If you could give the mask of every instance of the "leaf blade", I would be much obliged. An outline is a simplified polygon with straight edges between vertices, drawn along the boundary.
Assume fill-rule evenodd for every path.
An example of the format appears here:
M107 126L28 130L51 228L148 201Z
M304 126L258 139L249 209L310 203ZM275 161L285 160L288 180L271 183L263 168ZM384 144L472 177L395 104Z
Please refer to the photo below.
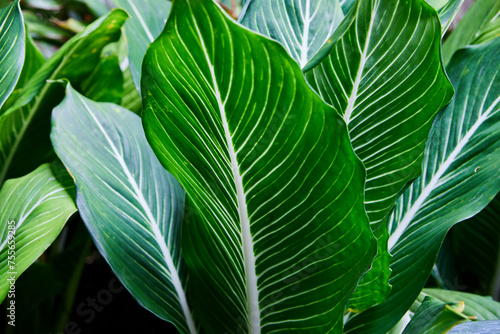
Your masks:
M436 119L430 134L423 161L423 174L407 189L399 200L389 220L391 235L389 243L393 256L391 267L393 271L391 278L393 289L387 301L352 319L351 330L355 333L363 327L377 333L390 329L390 325L402 317L425 283L434 263L440 246L448 230L455 224L474 215L487 205L500 190L500 180L498 176L498 149L500 142L498 127L500 114L500 77L498 71L500 60L499 54L500 39L488 43L463 49L456 53L448 67L448 73L456 88L456 93L451 103ZM482 68L492 69L483 72ZM437 211L438 206L444 208Z
M45 164L26 176L18 179L9 180L0 191L0 201L2 208L0 215L1 221L0 254L0 276L2 280L0 284L0 300L4 299L9 289L7 278L13 276L17 279L50 245L56 238L69 218L76 210L74 199L74 185L70 177L64 169L58 166ZM9 239L9 222L14 222L15 230L15 239ZM14 263L14 270L10 265L10 260ZM11 254L15 259L10 259Z
M184 200L184 192L177 182L159 163L147 143L137 115L114 104L94 102L84 97L68 85L66 97L60 105L54 109L54 120L51 138L57 153L76 180L77 190L77 204L82 216L98 248L123 283L140 304L161 318L173 322L182 333L197 333L185 296L185 272L180 250L180 229Z
M17 0L5 8L0 11L0 39L2 46L0 49L0 109L14 89L21 73L24 61L25 45L25 31L23 18L21 13L20 2Z
M201 323L205 330L215 332L235 332L266 333L278 330L310 330L342 332L342 318L347 297L368 267L375 253L375 245L362 205L364 171L351 149L344 124L330 107L323 103L308 87L298 66L277 43L252 33L236 24L212 1L175 1L163 34L149 47L144 62L143 92L144 100L143 122L148 139L159 159L186 189L188 214L183 230L183 250L192 279ZM339 205L342 198L349 202L348 208ZM318 279L326 283L318 287ZM307 235L298 239L299 232Z

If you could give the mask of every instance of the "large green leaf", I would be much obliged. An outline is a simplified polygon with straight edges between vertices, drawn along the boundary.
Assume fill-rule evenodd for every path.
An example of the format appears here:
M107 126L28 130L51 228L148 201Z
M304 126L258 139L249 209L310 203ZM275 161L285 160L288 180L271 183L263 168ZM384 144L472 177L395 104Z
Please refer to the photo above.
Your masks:
M7 7L0 10L0 98L0 109L13 90L21 73L24 61L25 51L25 30L19 0L16 0Z
M305 331L340 333L345 305L360 278L370 266L376 249L363 207L364 172L361 164L352 151L345 124L332 108L328 106L308 87L298 66L281 45L238 25L213 2L204 0L175 1L164 32L149 48L144 61L142 82L144 101L143 121L150 144L164 166L180 181L188 196L186 221L183 227L183 250L191 277L190 282L202 327L211 333L238 332L260 333Z
M384 219L393 207L399 193L407 183L421 173L421 163L426 140L435 115L451 98L453 90L440 63L440 46L441 26L434 10L423 1L410 1L371 0L358 2L329 41L308 66L317 64L305 73L308 81L327 103L331 104L340 112L348 126L354 150L366 166L367 174L365 206L378 242L378 254L372 269L360 284L350 303L350 309L362 310L384 300L389 292L389 256L386 243L388 235Z
M139 117L131 112L114 104L94 102L82 96L68 85L66 98L54 110L51 138L56 152L75 179L77 187L77 204L83 219L91 233L97 247L123 283L140 304L163 319L173 322L181 333L197 333L186 299L186 290L187 275L180 248L180 230L184 205L184 192L178 183L161 165L146 141Z
M0 118L0 187L5 179L26 174L44 162L51 161L54 157L49 137L50 129L50 113L52 109L60 100L64 93L60 86L47 81L65 78L76 84L78 84L91 73L99 62L102 49L109 43L118 39L120 35L120 29L126 18L126 13L121 10L114 10L104 17L91 24L82 32L66 43L52 58L48 60L26 84L13 104Z
M463 314L464 306L464 302L450 302L446 303L429 296L425 296L420 306L406 327L402 334L439 334L446 333L451 328L457 324L470 321L471 319Z
M496 0L476 0L471 6L457 26L443 44L443 58L446 65L449 62L455 51L470 44L474 44L480 42L486 42L485 35L488 35L488 29L490 29L496 25L496 35L491 36L491 39L500 35L500 2Z
M164 0L114 0L115 4L129 13L130 18L125 25L124 32L127 40L129 56L129 64L132 78L136 87L140 93L140 85L143 59L148 46L156 39L163 29L166 21L170 12L171 2Z
M0 192L0 286L0 301L4 299L13 281L6 280L12 278L17 279L53 242L69 218L77 210L74 201L74 184L71 178L64 169L56 165L45 164L24 177L7 181Z
M323 45L332 34L341 22L344 16L338 0L249 0L244 12L240 13L240 22L253 30L275 39L281 43L292 57L298 62L301 67L304 67Z
M391 264L392 272L391 281L393 288L387 301L353 318L349 328L354 332L384 333L402 317L424 285L434 264L440 246L448 230L455 224L474 215L486 206L500 190L500 87L500 38L489 43L463 49L456 53L448 67L448 73L457 91L450 105L436 118L427 143L423 161L423 175L414 181L399 199L395 208L389 219L390 229L389 248L393 256Z
M414 305L418 306L426 296L431 296L446 303L455 302L464 302L464 307L463 314L474 319L481 320L500 320L500 303L495 301L490 297L479 296L475 294L439 289L424 289L415 302Z

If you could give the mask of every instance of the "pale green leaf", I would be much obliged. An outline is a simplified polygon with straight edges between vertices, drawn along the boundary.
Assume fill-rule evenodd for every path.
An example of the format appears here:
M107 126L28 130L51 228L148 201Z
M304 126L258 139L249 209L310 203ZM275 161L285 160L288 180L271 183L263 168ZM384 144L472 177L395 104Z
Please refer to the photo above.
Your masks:
M500 303L494 300L490 297L479 296L479 295L469 293L438 289L423 289L416 301L415 304L419 305L426 296L431 296L446 303L455 302L464 302L464 309L462 313L467 316L479 320L500 320Z
M64 168L55 165L44 164L31 173L21 178L7 181L0 191L0 301L5 298L13 281L6 279L11 278L16 279L49 247L59 234L68 219L76 210L74 199L74 183ZM15 231L10 238L9 231Z
M197 333L186 297L187 274L180 247L180 230L184 206L184 191L176 180L163 168L147 143L139 117L126 109L110 103L96 103L82 96L68 85L66 98L54 109L51 138L56 152L75 179L77 190L77 205L97 247L124 285L143 306L161 318L173 322L181 333Z
M304 67L323 45L332 34L344 18L343 13L338 0L249 0L239 19L242 24L255 31L259 32L280 42L292 57L298 62L301 67Z
M15 87L22 70L25 56L25 29L19 0L16 0L7 7L0 10L0 109Z
M341 333L345 304L360 278L369 267L376 252L376 246L363 207L364 172L360 162L353 153L345 125L341 118L308 87L299 67L282 46L237 24L213 2L204 0L175 1L165 30L149 48L144 61L142 88L144 100L143 122L148 140L162 163L179 181L187 193L187 212L183 229L183 253L188 266L194 308L204 330L213 333L245 333L298 332Z
M130 18L125 25L124 32L127 41L129 56L129 65L133 81L140 94L140 85L143 59L149 44L153 42L163 30L170 11L171 2L166 0L113 0L116 5L128 12Z
M500 321L477 321L479 322L464 323L458 325L450 330L447 334L496 334L500 333Z

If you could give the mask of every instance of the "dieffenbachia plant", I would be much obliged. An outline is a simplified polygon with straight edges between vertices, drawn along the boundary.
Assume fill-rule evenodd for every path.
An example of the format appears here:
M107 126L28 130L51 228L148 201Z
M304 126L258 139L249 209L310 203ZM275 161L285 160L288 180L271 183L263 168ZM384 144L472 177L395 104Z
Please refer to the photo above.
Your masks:
M6 34L11 55L18 54L24 66L2 68L3 105L0 111L0 184L2 244L7 246L9 226L14 226L22 247L21 273L51 244L76 206L96 246L123 284L139 303L160 318L173 323L180 333L405 333L463 331L473 328L494 329L500 319L497 302L465 293L423 288L434 266L442 242L450 227L479 213L500 191L500 38L496 36L496 7L483 13L489 21L472 26L463 39L453 33L445 51L452 59L444 66L441 40L463 1L385 0L244 0L239 20L235 20L212 0L114 0L118 8L106 14L70 40L46 61L24 29L18 1L2 12L2 34ZM141 93L142 111L139 116L124 108ZM10 21L21 23L22 30L6 30ZM54 160L56 153L69 173L60 168L60 162L36 166ZM8 259L8 248L0 248L0 260ZM6 284L0 286L0 296L5 297Z

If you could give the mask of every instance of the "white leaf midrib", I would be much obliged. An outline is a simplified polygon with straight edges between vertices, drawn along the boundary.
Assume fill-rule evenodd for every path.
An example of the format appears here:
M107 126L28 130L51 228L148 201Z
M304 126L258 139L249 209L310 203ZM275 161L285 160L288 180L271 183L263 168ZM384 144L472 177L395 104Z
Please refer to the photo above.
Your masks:
M159 228L159 224L153 214L150 207L137 183L125 162L124 158L115 145L96 116L94 114L91 109L82 98L81 101L92 118L106 139L112 150L115 158L116 158L125 174L134 192L133 196L144 210L149 221L155 239L159 246L168 269L170 273L170 277L178 298L186 320L186 323L191 333L197 333L196 327L190 310L187 301L186 295L177 270L165 241L164 237Z
M128 0L130 1L128 1L138 20L140 24L144 30L148 38L151 43L154 42L155 37L154 39L153 35L149 29L143 18L139 12L133 1Z
M417 214L424 203L431 194L434 189L438 186L442 177L464 148L481 125L487 120L494 108L500 101L500 98L499 96L483 114L480 114L474 125L470 128L462 139L458 143L448 157L440 166L427 185L422 190L420 194L410 208L406 213L394 232L389 238L388 243L388 249L391 250L398 242L405 231L411 223L413 219Z
M243 186L242 177L240 172L236 154L228 124L225 107L217 82L214 67L208 53L208 50L205 45L203 37L195 20L193 20L206 60L208 66L210 70L211 79L213 87L213 92L216 98L224 130L225 138L230 158L232 171L237 194L237 203L242 237L242 247L245 275L247 302L247 317L249 334L261 334L261 317L259 305L259 293L257 281L256 266L255 267L256 259L254 252L254 243L250 228L250 223L245 192ZM258 324L252 321L258 319Z
M305 8L304 23L302 39L302 43L300 49L301 53L300 58L300 67L302 68L307 64L308 60L308 53L309 49L308 48L309 38L310 20L311 22L310 13L310 0L306 0Z
M360 48L360 61L358 69L351 93L348 99L348 103L345 111L343 117L347 125L349 125L356 100L361 80L367 58L368 52L368 48L373 28L374 20L376 12L377 10L373 9L368 30L366 37L365 44L362 51ZM357 34L357 27L356 29L356 36ZM357 19L355 22L357 23Z

